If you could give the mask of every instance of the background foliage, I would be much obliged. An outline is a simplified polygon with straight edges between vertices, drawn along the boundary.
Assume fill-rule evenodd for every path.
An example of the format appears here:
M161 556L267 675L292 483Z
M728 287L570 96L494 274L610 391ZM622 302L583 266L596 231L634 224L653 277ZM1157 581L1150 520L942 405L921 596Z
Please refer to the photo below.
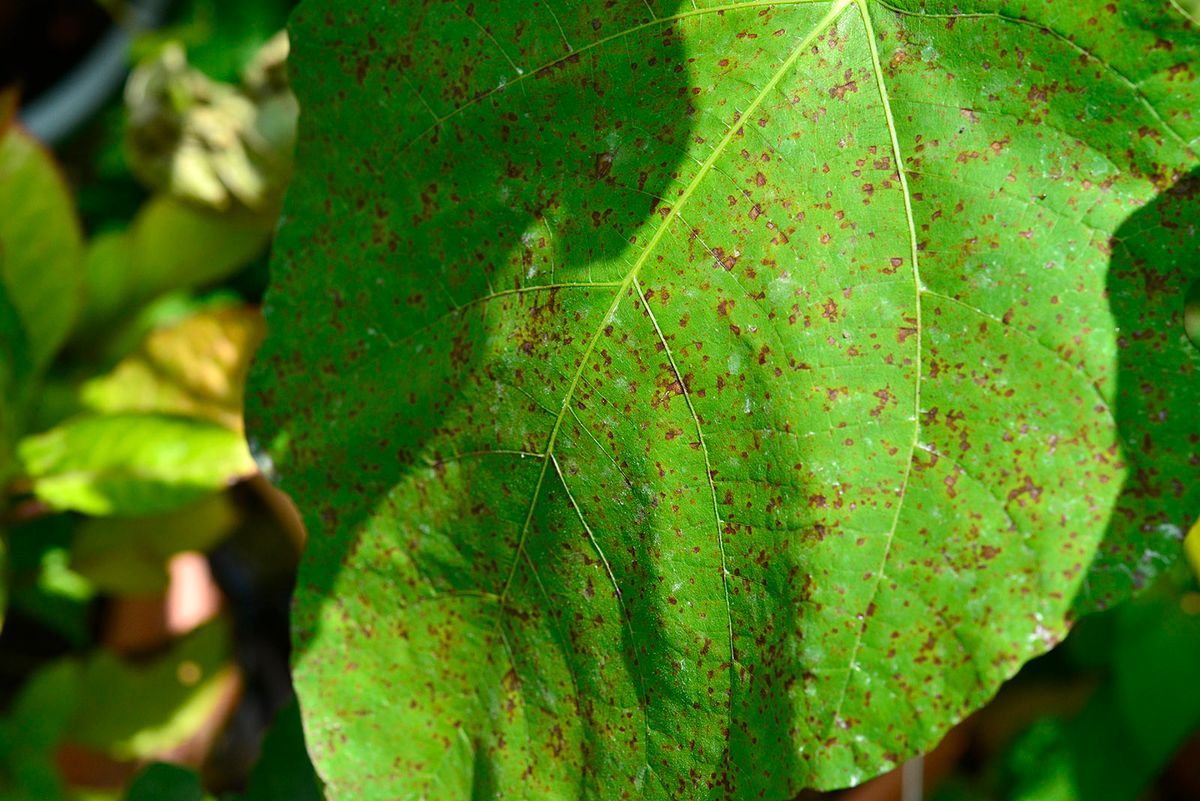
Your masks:
M242 389L252 354L264 335L257 304L265 279L265 257L290 165L296 109L285 78L286 39L277 37L291 2L234 3L200 0L178 4L171 26L138 40L130 86L86 129L52 155L14 120L16 94L7 90L0 130L0 371L0 466L6 619L0 639L0 797L7 799L92 799L202 797L238 790L244 798L318 798L286 672L286 602L302 534L285 502L257 474L242 434ZM256 768L250 771L262 733L273 721ZM129 787L137 771L155 763Z
M1196 798L1200 593L1180 543L1197 510L1199 318L1195 93L1196 11L1188 2L966 4L853 2L432 4L307 0L280 35L291 1L187 0L163 29L138 38L126 92L53 154L19 127L15 92L0 92L0 516L5 563L0 662L0 797L18 799L278 799L531 796L790 797L860 782L924 750L928 795L947 800ZM291 492L311 532L288 645L286 613L305 526L269 478ZM851 793L857 799L900 797L894 773ZM304 111L292 179L297 100Z

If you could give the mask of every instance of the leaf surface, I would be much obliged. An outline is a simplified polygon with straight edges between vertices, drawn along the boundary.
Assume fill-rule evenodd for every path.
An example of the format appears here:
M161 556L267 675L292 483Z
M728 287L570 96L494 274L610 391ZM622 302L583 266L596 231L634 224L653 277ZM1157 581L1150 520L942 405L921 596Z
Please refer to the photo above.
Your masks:
M1029 658L1057 642L1073 614L1118 599L1173 558L1197 504L1197 352L1184 335L1183 298L1200 264L1186 218L1194 204L1197 29L1171 3L791 2L370 4L309 0L291 22L294 84L303 109L297 168L276 244L266 343L253 374L248 428L261 463L303 507L311 534L298 588L296 677L314 759L332 798L791 798L802 788L855 784L929 746Z

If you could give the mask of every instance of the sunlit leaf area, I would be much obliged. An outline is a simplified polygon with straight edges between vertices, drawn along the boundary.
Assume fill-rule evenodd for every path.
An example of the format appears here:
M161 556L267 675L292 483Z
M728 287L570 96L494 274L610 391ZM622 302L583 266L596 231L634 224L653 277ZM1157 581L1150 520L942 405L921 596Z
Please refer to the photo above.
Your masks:
M1176 0L0 0L0 801L1195 801L1200 791L1200 4Z

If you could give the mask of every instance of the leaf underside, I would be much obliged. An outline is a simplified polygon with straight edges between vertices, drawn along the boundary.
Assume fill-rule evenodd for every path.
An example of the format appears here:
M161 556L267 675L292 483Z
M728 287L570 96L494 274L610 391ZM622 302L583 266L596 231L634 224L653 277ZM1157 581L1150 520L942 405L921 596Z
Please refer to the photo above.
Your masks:
M802 788L855 784L928 747L1028 659L1056 643L1074 615L1122 598L1171 560L1197 503L1197 353L1183 333L1183 297L1198 271L1194 166L1197 30L1176 4L1155 2L666 2L651 0L441 3L307 0L292 21L294 83L303 107L297 168L275 249L266 343L251 379L251 441L304 511L311 535L298 589L296 673L311 749L331 798L788 798Z

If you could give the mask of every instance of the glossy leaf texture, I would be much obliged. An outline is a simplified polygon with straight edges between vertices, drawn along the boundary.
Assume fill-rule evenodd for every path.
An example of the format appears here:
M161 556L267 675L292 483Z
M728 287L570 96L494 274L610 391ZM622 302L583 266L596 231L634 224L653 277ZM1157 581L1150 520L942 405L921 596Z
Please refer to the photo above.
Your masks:
M293 80L302 108L297 168L276 241L266 343L252 374L247 429L261 462L303 508L311 534L298 588L296 677L313 757L331 798L788 799L802 788L852 785L929 746L1024 662L1060 639L1074 614L1121 598L1174 558L1198 503L1197 351L1184 334L1183 297L1200 272L1194 228L1198 29L1172 2L708 2L364 3L308 0L291 21Z

